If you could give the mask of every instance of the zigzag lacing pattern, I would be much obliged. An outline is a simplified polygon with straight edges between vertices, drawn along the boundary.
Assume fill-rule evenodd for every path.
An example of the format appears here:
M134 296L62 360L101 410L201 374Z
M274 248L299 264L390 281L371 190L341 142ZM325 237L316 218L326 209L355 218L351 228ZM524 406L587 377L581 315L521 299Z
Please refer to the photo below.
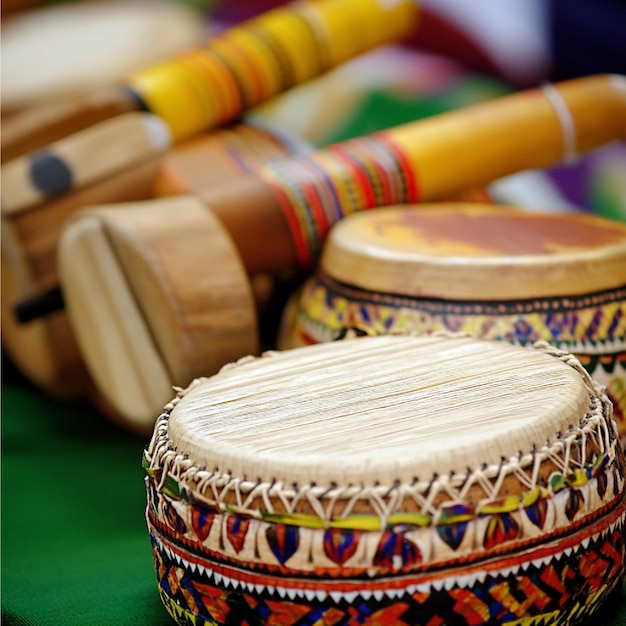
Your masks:
M193 492L196 499L203 500L222 511L231 510L236 507L239 512L258 518L262 517L258 504L250 508L260 498L267 512L295 512L299 503L304 500L321 520L329 520L338 516L333 514L339 500L344 505L338 517L346 517L355 512L355 503L366 500L384 523L409 498L417 504L421 513L435 516L439 510L436 501L440 501L442 493L449 497L451 503L463 503L472 488L479 487L488 500L497 499L506 477L514 476L518 481L522 491L529 491L538 486L540 470L544 462L549 461L565 476L588 465L587 453L589 448L603 454L611 450L617 435L616 427L611 419L612 408L603 388L594 381L575 357L544 342L537 342L534 347L554 356L576 370L590 391L591 404L588 414L577 427L572 428L565 434L557 433L555 441L548 441L539 449L507 459L503 458L501 464L467 470L467 474L439 474L426 481L415 478L411 484L376 485L319 486L314 484L302 485L287 485L281 482L254 482L226 473L200 468L184 454L173 448L169 442L167 424L171 412L177 403L199 380L193 382L186 390L178 389L176 398L167 405L158 419L152 439L145 454L150 468L161 470L158 489L162 490L168 475L178 481L180 485ZM277 507L275 502L280 502L283 509Z

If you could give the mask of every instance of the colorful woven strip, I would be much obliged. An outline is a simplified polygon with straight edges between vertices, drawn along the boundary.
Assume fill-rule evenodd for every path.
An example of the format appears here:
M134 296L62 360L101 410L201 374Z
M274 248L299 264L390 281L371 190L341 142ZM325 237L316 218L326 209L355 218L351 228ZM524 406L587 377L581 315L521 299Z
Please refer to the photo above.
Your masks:
M310 579L295 575L285 563L292 557L295 528L280 527L265 532L271 549L284 562L279 568L264 568L241 562L241 558L221 556L191 545L185 534L191 532L175 513L162 522L149 515L148 521L160 599L178 624L258 623L294 625L327 623L410 624L572 624L583 622L594 613L615 587L620 586L624 573L623 500L617 511L608 512L589 527L577 528L569 538L556 538L542 546L517 554L506 553L474 565L461 559L435 571L372 579L365 576L345 579L331 575L319 568ZM382 560L394 556L406 563L415 561L419 570L420 551L404 531L383 533L376 556ZM358 550L341 533L332 538L327 530L326 550L341 561ZM234 554L242 550L245 541L238 541L241 528L246 532L247 525L230 524L232 531L227 540Z
M355 212L387 205L415 202L419 200L416 175L407 158L386 133L382 132L368 137L363 137L340 143L305 157L278 161L267 165L261 170L260 175L274 192L289 225L300 265L305 268L311 266L321 250L325 238L331 226L342 218Z

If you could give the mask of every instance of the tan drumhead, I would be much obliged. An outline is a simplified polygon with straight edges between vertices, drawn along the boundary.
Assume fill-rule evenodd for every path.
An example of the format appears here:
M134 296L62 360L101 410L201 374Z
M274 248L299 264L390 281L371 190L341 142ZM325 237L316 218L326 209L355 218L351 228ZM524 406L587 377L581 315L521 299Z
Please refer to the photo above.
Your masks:
M391 207L354 214L335 225L328 236L321 260L323 270L334 279L366 290L403 295L478 300L509 299L586 294L626 285L626 225L587 214L549 215L494 205L446 203Z
M56 3L17 15L3 22L0 53L2 57L2 106L4 110L26 106L50 99L56 99L121 82L128 74L149 64L179 53L201 43L206 35L205 19L201 13L182 2L160 0L148 2L135 0L91 1Z
M590 391L581 374L561 360L540 350L464 337L430 336L415 337L386 335L333 342L288 350L226 366L214 377L197 380L176 403L166 425L170 444L200 467L252 481L326 485L392 484L442 473L466 472L468 467L495 464L540 448L579 423L589 411Z

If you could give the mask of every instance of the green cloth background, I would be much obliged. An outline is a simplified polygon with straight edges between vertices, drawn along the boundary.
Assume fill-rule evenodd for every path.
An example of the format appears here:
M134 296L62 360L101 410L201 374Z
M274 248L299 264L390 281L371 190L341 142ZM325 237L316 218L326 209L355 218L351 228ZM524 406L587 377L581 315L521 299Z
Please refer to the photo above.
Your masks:
M146 440L119 429L85 403L63 403L49 399L23 381L6 364L3 368L2 403L2 516L1 524L2 626L108 625L170 626L173 622L160 603L144 517L145 500L141 459ZM614 594L592 623L599 626L626 624L626 588Z
M110 424L88 404L56 402L25 384L6 375L2 387L2 497L1 544L2 626L100 624L154 626L174 624L159 600L144 516L145 499L141 461L145 441Z

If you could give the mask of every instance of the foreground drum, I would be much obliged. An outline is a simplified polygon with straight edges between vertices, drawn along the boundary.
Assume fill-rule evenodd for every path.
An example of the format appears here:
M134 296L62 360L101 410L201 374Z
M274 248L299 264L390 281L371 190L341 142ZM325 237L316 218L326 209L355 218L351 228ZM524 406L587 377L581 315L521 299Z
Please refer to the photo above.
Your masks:
M416 624L575 623L590 616L624 577L624 457L611 416L611 403L574 357L545 345L526 348L461 336L385 336L331 342L243 359L209 378L197 379L164 408L144 457L148 503L146 512L160 595L170 615L181 624Z
M620 223L585 214L548 215L491 205L451 203L400 207L362 213L348 217L332 229L325 245L317 273L308 280L285 313L279 347L286 348L332 340L348 327L375 334L385 333L446 331L471 333L481 337L526 345L541 339L574 354L598 382L606 386L620 431L626 432L626 227Z

